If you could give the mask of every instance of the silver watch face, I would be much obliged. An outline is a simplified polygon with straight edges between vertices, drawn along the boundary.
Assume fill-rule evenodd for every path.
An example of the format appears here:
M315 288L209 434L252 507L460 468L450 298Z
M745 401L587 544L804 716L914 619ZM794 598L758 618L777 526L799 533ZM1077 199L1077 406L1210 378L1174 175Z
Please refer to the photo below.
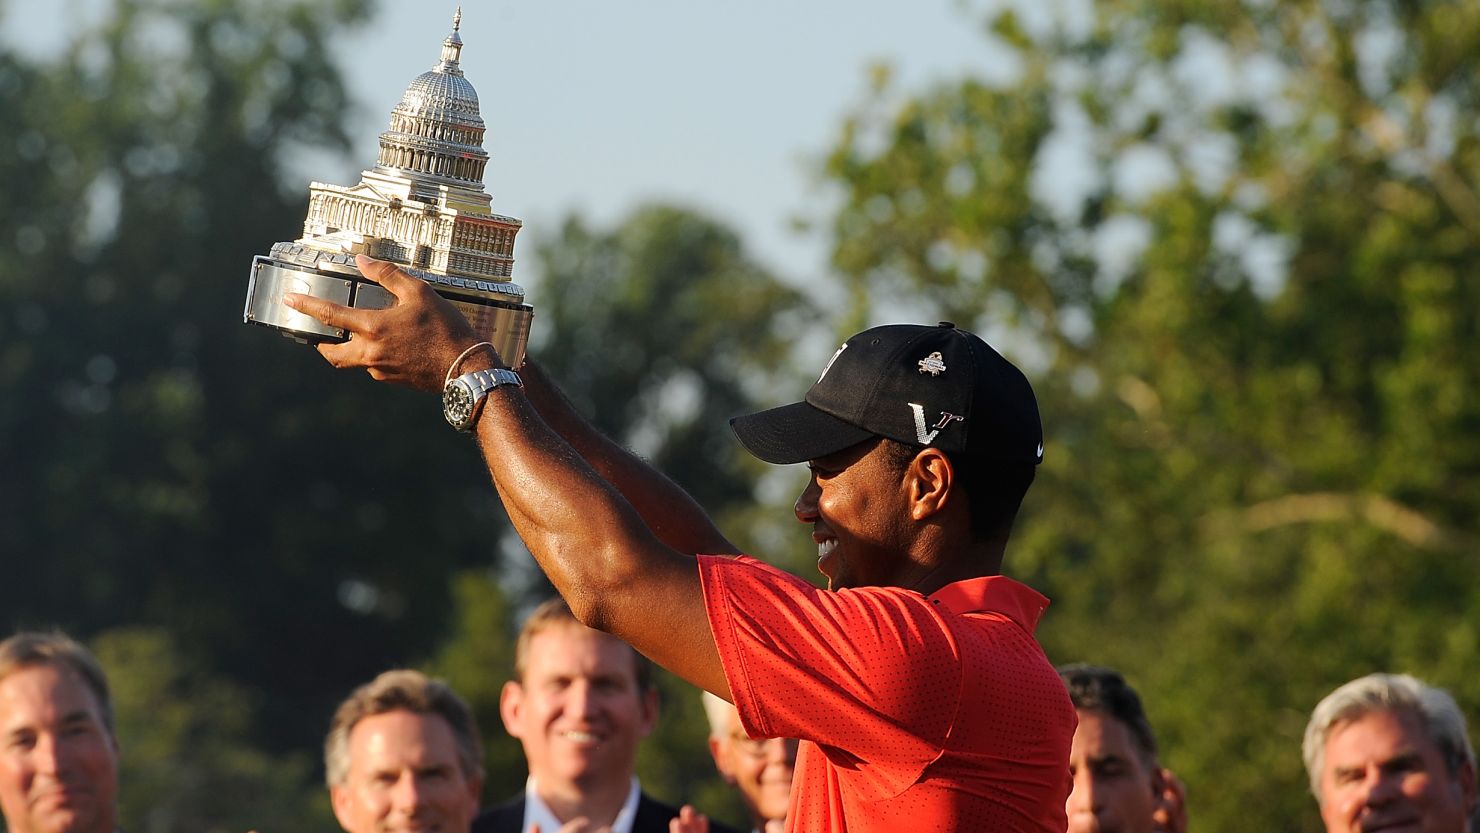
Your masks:
M446 386L443 396L444 416L451 425L459 430L465 430L471 423L475 402L471 388L466 383L459 379L453 381Z

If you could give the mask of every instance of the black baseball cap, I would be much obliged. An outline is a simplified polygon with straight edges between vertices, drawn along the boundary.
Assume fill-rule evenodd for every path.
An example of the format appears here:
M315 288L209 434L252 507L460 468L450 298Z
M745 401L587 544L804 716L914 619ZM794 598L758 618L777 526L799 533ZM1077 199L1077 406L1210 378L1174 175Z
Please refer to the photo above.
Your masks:
M817 459L877 436L918 447L933 446L952 454L1036 464L1042 461L1043 435L1034 392L1024 374L979 337L946 321L936 325L893 324L872 328L850 338L833 355L803 401L731 419L730 425L743 445L758 458L769 463L788 464Z

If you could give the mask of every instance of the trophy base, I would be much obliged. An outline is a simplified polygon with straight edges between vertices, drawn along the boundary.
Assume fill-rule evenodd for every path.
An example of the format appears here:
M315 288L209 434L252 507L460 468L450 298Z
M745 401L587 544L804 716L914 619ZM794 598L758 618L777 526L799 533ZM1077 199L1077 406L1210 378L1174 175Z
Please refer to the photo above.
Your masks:
M250 272L243 321L275 329L300 343L347 342L350 332L325 325L316 319L287 307L282 301L285 293L296 293L324 299L344 306L366 309L385 309L395 304L394 296L377 284L364 278L354 266L353 255L329 255L316 253L313 266L273 256L254 256ZM534 308L517 300L523 293L517 286L440 275L402 266L409 273L425 281L464 315L480 339L490 342L508 367L518 368L523 364ZM281 244L274 247L274 255L278 255Z

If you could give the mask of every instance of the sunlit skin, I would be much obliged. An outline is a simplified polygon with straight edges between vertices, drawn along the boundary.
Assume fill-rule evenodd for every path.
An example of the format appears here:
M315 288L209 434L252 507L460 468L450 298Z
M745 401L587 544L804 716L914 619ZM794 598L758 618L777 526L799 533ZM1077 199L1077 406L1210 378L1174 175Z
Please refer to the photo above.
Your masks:
M0 795L0 806L10 833L113 833L117 826L116 816L118 745L105 724L102 707L79 674L64 666L45 664L20 668L0 680Z
M1335 725L1326 738L1320 781L1321 814L1328 833L1385 832L1463 833L1477 800L1474 768L1466 761L1451 773L1437 744L1431 739L1420 718L1408 712L1374 711L1348 722Z
M1079 710L1079 723L1073 739L1069 763L1074 786L1066 804L1069 833L1151 833L1156 830L1153 815L1160 786L1156 769L1137 746L1134 735L1124 723L1097 710Z
M478 806L482 779L468 776L460 765L455 737L450 726L441 716L396 710L363 718L355 725L348 738L349 766L344 783L331 788L331 805L340 824L349 833L467 833Z
M656 692L639 690L631 648L607 634L574 623L548 627L536 633L529 642L523 680L508 682L501 695L501 716L508 732L520 740L540 797L563 823L582 816L609 825L627 797L638 742L652 731L657 717Z
M740 724L738 713L731 709L729 723L722 735L709 738L710 749L721 776L740 791L755 829L764 829L766 821L784 820L788 808L797 749L797 740L777 738L762 740L749 740Z
M830 590L870 586L902 586L928 593L964 576L952 573L961 565L951 565L941 554L956 552L946 530L964 527L942 523L944 512L966 513L964 496L951 503L952 471L943 453L927 448L908 466L900 467L880 440L871 440L808 462L810 480L793 505L798 520L812 527L812 537L818 548L818 569L828 578ZM958 546L970 546L964 539Z
M727 699L732 698L707 613L693 553L739 554L689 494L646 463L592 429L534 365L526 365L527 391L507 386L486 398L476 428L483 459L513 524L539 565L579 619L613 633L683 679ZM883 512L866 516L854 527L855 510L834 513L832 485L842 480L833 460L812 460L818 470L795 506L798 519L811 526L823 570L834 589L866 585L895 585L929 595L956 581L999 574L1008 531L983 536L973 531L966 499L947 457L936 449L923 448L903 474L883 459L868 468L887 477L880 485L898 488L898 501L867 502ZM450 366L478 341L464 317L427 285L389 263L358 256L355 263L363 275L396 296L396 304L384 309L351 308L292 292L283 298L287 307L354 334L347 342L319 344L319 353L335 367L364 369L375 379L430 391L441 390ZM458 362L460 373L506 365L492 350L478 348ZM882 536L869 525L900 525ZM888 557L875 564L876 546Z

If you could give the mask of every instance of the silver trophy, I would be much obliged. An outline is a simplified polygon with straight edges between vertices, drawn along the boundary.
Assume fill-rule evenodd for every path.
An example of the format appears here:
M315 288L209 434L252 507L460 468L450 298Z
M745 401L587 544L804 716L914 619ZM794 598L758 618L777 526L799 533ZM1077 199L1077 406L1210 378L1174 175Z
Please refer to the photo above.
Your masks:
M360 253L399 264L453 303L510 367L522 365L533 311L519 285L511 281L514 242L522 221L490 212L491 198L481 182L489 158L482 145L485 129L476 92L459 67L461 7L453 17L453 31L443 42L439 64L413 80L390 115L390 128L381 134L378 161L353 188L312 181L309 208L300 240L273 244L269 255L253 257L243 321L275 328L301 342L345 341L349 334L284 306L282 297L291 291L361 308L387 308L395 298L359 273L353 259Z

